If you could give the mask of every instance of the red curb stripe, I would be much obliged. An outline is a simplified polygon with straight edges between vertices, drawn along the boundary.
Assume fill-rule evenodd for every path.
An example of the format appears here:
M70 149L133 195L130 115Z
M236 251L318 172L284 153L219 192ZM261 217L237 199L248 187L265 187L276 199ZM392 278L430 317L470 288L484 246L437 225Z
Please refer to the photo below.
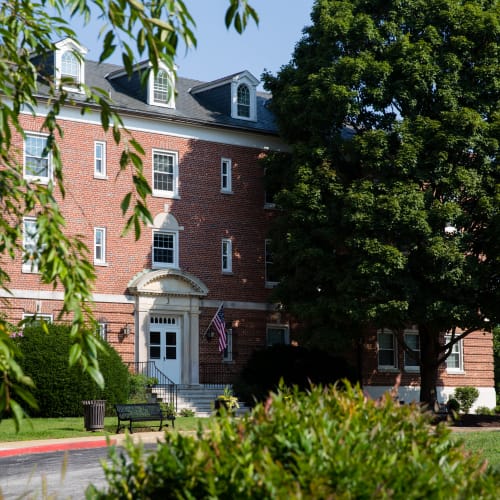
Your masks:
M107 446L107 441L103 440L92 441L63 443L55 443L43 445L33 446L0 450L0 457L13 456L23 454L27 454L44 453L56 451L62 451L78 449L87 449ZM109 445L116 445L116 440L110 440Z

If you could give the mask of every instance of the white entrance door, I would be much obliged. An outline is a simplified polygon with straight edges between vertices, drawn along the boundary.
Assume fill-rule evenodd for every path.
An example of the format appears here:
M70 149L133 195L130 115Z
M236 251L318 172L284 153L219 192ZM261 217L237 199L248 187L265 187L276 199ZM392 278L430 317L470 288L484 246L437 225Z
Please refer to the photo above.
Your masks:
M150 317L149 334L149 360L154 361L158 369L162 371L165 375L175 383L180 383L181 351L181 336L179 318L175 317L154 315Z

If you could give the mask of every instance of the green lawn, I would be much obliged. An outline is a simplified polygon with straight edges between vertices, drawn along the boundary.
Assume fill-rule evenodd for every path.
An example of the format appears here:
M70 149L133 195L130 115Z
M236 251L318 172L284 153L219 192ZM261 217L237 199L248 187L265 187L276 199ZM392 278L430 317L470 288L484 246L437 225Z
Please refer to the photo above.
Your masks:
M488 462L491 466L500 470L500 430L493 430L489 431L479 431L475 432L473 431L453 434L455 437L462 440L467 450L478 453L488 460Z
M104 431L89 432L85 430L83 417L76 417L74 418L39 418L23 421L20 432L16 433L13 421L11 419L7 419L0 421L0 442L59 438L78 437L99 436L112 435L116 433L117 423L117 417L106 417L104 424ZM207 418L185 417L177 417L175 421L175 430L186 431L193 430L197 430L200 423L202 424L208 420ZM166 428L171 431L171 426ZM148 430L152 429L148 426ZM134 424L138 426L141 424Z

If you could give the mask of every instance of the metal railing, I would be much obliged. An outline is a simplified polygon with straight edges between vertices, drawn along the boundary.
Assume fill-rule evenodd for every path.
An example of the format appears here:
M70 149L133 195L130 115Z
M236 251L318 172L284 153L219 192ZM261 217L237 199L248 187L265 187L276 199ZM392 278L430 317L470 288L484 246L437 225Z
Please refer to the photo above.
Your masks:
M157 396L163 402L171 406L177 412L177 385L160 370L156 366L154 361L149 361L145 362L128 362L129 369L133 366L133 373L139 374L155 379L156 384L153 384L152 388Z
M235 381L237 376L237 372L233 364L218 362L220 363L200 363L200 383L208 387L212 387L216 388L227 385L232 385Z

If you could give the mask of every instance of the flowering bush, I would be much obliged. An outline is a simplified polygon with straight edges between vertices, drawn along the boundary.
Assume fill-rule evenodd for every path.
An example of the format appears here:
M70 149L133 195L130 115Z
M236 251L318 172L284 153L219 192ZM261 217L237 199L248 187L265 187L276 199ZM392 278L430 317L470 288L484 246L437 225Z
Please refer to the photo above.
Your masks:
M500 494L499 471L490 470L478 456L467 454L458 440L450 438L451 431L442 424L435 427L429 424L429 417L416 406L395 404L389 396L381 401L367 400L360 390L346 383L346 389L313 387L309 392L274 393L263 403L257 405L250 415L237 419L226 416L212 420L208 429L198 431L197 437L166 433L164 443L159 443L155 452L146 454L129 440L124 451L111 450L111 462L104 465L108 486L100 491L92 487L88 493L94 498L106 499L125 498L143 499L150 498L237 498L241 499L266 498L292 499L307 498L396 498L497 499Z

